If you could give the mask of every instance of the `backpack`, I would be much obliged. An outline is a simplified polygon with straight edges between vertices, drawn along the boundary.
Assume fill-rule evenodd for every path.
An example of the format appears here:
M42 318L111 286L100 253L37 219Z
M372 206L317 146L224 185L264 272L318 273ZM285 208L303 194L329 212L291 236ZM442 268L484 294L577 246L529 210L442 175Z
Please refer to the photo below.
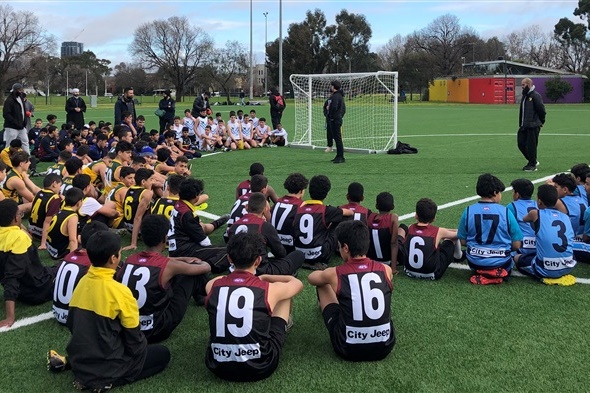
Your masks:
M386 152L389 154L414 154L418 153L418 149L413 147L408 144L398 141L396 146L394 149L390 149Z

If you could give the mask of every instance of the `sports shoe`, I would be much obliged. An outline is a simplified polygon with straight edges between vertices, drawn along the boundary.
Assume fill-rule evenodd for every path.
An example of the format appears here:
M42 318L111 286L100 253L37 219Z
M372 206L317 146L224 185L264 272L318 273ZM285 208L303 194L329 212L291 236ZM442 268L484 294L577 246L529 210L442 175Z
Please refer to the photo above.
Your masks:
M536 166L539 166L540 165L539 161L536 161Z
M455 258L453 255L453 261L456 262L461 262L466 260L466 253L467 252L463 251L462 250L461 255L459 258Z
M544 278L541 280L544 284L549 285L553 285L570 286L574 285L576 282L576 280L574 276L568 274L561 277L552 279L553 278Z
M343 157L337 157L333 160L332 161L334 164L345 163L345 158Z
M64 371L66 369L67 361L66 357L60 355L54 350L49 350L47 353L47 369L52 372L57 373Z
M213 225L215 229L216 229L227 223L230 217L230 214L225 214L220 217L212 222Z
M225 152L229 152L232 150L228 147L226 147L222 150Z
M333 151L333 148L330 146L328 146L324 151L325 153L329 153Z
M292 328L294 323L292 314L290 314L288 318L288 320L285 327L285 333L288 333Z
M496 284L500 284L504 281L503 280L502 278L488 278L482 275L474 275L470 277L470 282L475 285L485 285Z
M528 172L533 172L537 171L537 170L536 166L532 166L526 165L528 166L523 167L523 171Z
M85 386L80 382L76 380L74 381L73 382L73 387L78 391L89 391L92 393L101 393L109 391L112 387L112 384L104 386L105 387L91 389Z
M309 270L325 270L328 266L324 263L311 263L305 262L301 267L301 268Z
M206 202L204 202L200 204L196 206L195 205L196 210L206 210L208 207L208 203Z
M476 274L481 275L488 278L504 278L508 276L509 274L507 270L503 268L495 268L497 269L483 270L476 270Z
M123 228L119 228L121 229L111 229L111 233L112 232L117 235L121 237L123 237L129 235L130 233L127 229Z

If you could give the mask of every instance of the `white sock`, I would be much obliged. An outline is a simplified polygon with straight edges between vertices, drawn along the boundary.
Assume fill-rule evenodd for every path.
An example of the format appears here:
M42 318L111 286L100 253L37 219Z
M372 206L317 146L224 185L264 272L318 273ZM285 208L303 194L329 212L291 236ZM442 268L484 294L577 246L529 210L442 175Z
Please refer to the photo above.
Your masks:
M455 248L454 255L453 255L455 259L460 259L462 256L461 242L457 239L455 243Z

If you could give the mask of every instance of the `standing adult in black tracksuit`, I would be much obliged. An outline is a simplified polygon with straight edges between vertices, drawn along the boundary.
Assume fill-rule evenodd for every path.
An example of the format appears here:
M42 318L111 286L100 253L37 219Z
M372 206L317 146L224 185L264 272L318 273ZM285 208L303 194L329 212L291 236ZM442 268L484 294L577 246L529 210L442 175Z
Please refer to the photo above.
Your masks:
M343 116L345 115L346 109L344 101L344 97L341 88L341 83L337 80L333 80L330 85L332 92L331 100L330 101L327 116L327 134L333 136L335 143L337 152L335 158L331 161L336 164L345 162L342 138L342 130Z
M160 132L161 133L165 132L170 124L172 124L175 116L175 102L173 98L172 100L171 94L171 90L165 90L163 94L163 98L159 102L159 109L164 110L164 114L159 118Z
M523 171L533 172L537 170L538 161L537 160L537 154L538 138L541 127L545 124L546 111L540 94L536 91L532 81L529 77L522 80L522 97L519 114L519 128L517 136L518 147L521 152L528 162L523 168Z
M271 93L269 97L271 119L273 130L277 130L277 126L281 121L282 115L286 105L284 97L281 95L277 88L274 87L270 89Z

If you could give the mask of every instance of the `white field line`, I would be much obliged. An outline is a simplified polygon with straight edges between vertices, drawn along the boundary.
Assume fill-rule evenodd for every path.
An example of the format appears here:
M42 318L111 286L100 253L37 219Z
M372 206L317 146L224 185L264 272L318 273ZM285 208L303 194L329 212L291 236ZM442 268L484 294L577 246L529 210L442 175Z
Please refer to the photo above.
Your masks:
M2 333L22 327L31 325L52 318L54 313L48 312L32 317L24 318L15 322L11 328L0 328L0 333ZM438 207L438 211L444 209L476 200L480 198L479 196L473 196L444 204ZM220 217L214 214L199 210L198 215L214 220ZM469 270L469 266L461 264L453 263L449 266L456 269ZM580 278L576 277L576 283L585 284L590 284L590 279ZM399 216L399 220L403 220L414 217L415 212L410 213ZM534 184L544 182L554 176L552 175L532 181ZM511 274L517 277L526 277L516 271ZM509 187L504 191L511 191L513 187ZM216 152L208 155L218 154L221 152Z

